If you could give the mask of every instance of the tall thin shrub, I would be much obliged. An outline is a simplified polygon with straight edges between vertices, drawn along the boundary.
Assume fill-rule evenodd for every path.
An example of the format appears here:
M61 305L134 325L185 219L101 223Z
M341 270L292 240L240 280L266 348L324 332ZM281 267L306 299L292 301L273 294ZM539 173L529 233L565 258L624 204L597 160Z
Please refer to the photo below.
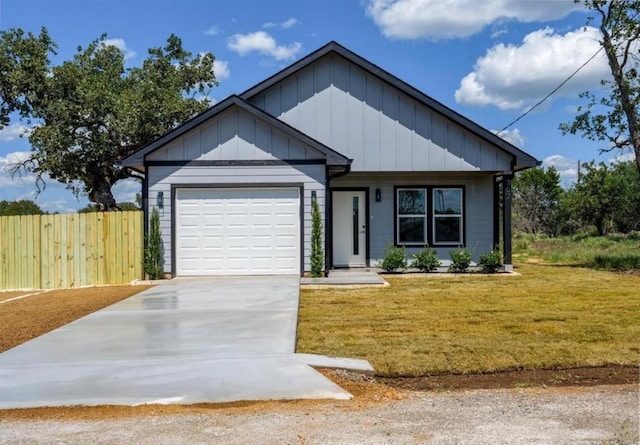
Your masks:
M157 208L154 208L151 214L150 221L149 231L146 237L146 242L144 260L144 269L146 276L150 279L154 280L162 278L164 272L163 267L162 236L160 226L159 214Z
M319 207L316 198L312 198L312 222L311 245L311 273L312 277L320 277L323 275L324 265L324 258L322 242L322 235L323 227Z

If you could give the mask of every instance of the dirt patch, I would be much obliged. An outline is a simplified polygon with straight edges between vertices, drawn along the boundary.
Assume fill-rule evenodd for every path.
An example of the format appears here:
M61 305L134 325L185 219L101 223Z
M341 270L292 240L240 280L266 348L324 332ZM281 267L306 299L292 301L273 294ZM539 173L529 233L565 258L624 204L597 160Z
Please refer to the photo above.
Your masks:
M149 286L108 286L102 287L56 290L5 303L0 306L0 353L50 331L149 288ZM4 297L4 292L0 296Z
M546 387L588 386L631 384L640 384L640 370L636 367L586 367L556 370L523 370L481 374L453 375L438 375L418 377L394 378L380 378L379 380L390 387L399 389L417 391L432 391L455 390L509 388Z
M25 295L32 293L40 292L42 291L30 291L29 292L25 291L0 291L0 302L6 301L6 300L20 296Z
M542 388L578 392L593 386L611 387L617 384L620 388L640 383L638 368L629 367L601 367L555 370L517 371L477 375L445 375L410 378L379 378L337 370L319 369L321 373L352 394L354 398L350 400L293 400L245 401L226 403L211 403L187 405L163 405L71 407L52 407L0 410L0 420L71 420L90 421L113 420L140 417L151 417L182 416L214 413L232 415L259 414L269 412L311 412L328 407L346 412L357 411L414 398L424 392L440 393L447 392L455 393L478 389L523 388Z

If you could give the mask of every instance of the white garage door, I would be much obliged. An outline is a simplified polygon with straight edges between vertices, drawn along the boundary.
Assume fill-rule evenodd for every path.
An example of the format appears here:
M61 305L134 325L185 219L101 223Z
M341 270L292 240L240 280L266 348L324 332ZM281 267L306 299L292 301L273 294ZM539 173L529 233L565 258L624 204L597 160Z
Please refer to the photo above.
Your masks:
M300 201L298 188L261 188L257 189L178 189L176 193L176 271L179 276L258 274L300 274Z

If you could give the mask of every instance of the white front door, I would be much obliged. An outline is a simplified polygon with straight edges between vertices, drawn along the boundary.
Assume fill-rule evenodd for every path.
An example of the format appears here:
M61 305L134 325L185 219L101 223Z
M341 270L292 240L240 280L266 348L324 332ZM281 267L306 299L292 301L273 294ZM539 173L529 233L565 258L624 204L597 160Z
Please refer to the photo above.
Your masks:
M367 265L366 248L366 191L332 191L333 205L333 265L337 267L363 267Z

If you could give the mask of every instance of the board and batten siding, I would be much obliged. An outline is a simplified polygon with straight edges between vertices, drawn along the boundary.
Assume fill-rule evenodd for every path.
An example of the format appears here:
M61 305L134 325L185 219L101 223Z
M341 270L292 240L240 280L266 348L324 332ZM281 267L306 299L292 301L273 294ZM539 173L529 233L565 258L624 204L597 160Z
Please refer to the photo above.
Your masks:
M147 156L147 161L181 161L185 160L228 161L244 160L251 161L274 160L280 159L289 160L314 160L325 159L321 154L276 130L242 110L232 109L215 116Z
M465 193L464 226L466 237L466 247L474 253L474 261L479 261L479 256L493 249L493 230L494 218L492 205L493 201L493 176L489 174L475 173L445 174L441 173L407 174L400 175L384 174L373 175L363 173L346 176L333 180L330 187L369 187L369 203L370 219L369 223L370 239L370 265L375 266L382 259L385 247L395 241L394 222L394 202L396 198L394 194L394 186L464 186ZM449 252L452 248L436 248L439 259L448 264L450 259ZM407 246L406 251L408 258L420 248ZM381 202L375 202L375 188L381 188Z
M303 198L302 217L304 252L304 271L310 270L310 253L309 249L311 233L311 194L315 190L324 225L325 193L325 165L280 165L275 166L150 166L148 170L148 191L149 215L155 206L158 192L163 192L165 198L163 208L159 210L164 252L164 266L166 274L171 272L172 258L171 219L172 215L171 188L172 184L209 187L219 187L232 186L236 188L250 188L253 184L263 186L267 184L303 186L302 200Z
M352 171L503 171L511 169L511 157L392 86L338 56L329 55L250 99L252 104L275 116L353 160Z

